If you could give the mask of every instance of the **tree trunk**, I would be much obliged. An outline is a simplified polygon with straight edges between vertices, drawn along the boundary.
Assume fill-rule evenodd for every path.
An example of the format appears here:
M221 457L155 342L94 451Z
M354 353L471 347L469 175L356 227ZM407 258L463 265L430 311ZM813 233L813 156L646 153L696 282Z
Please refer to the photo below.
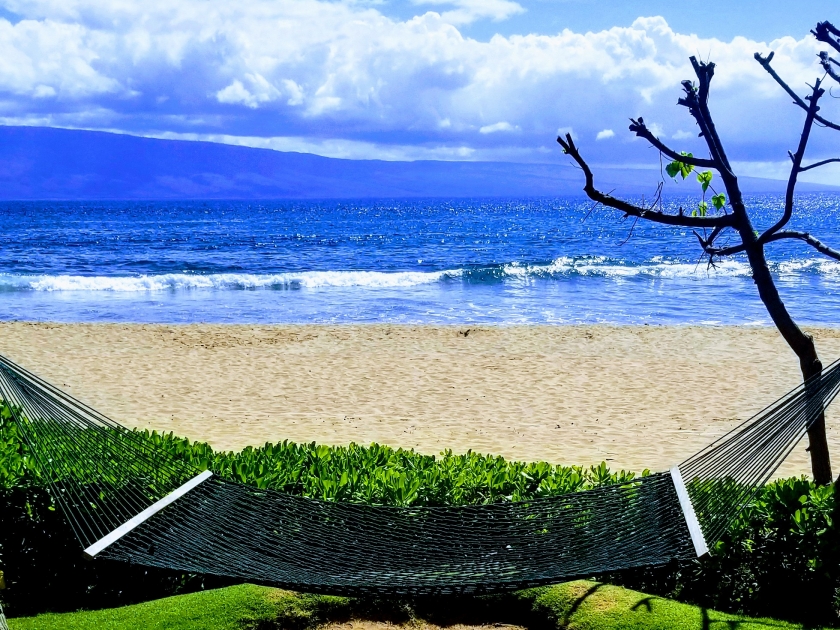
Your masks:
M799 359L803 380L822 372L822 364L817 354L812 335L805 334L792 319L780 297L766 261L762 245L756 242L751 224L747 223L746 229L740 232L745 242L752 241L747 249L747 255L753 271L753 275L760 297L777 328ZM809 448L813 479L819 485L828 485L833 481L827 439L824 413L823 412L808 430Z
M818 485L829 485L832 480L832 473L826 432L825 415L823 411L808 430L809 445L808 449L810 453L813 478ZM822 364L814 350L813 356L814 360L809 363L800 361L801 371L805 380L822 372ZM813 338L811 344L813 348Z

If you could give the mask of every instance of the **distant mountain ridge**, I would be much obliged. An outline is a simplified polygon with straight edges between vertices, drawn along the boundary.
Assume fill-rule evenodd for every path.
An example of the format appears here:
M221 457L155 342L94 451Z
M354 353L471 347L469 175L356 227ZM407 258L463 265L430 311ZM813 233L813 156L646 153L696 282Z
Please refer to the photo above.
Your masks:
M545 197L582 195L583 179L580 171L558 160L555 164L426 161L404 162L335 159L314 155L202 142L154 139L111 133L35 127L0 127L0 200L201 199L299 199L447 197ZM651 194L660 176L657 170L603 169L595 175L600 188L627 195ZM745 193L782 192L786 182L745 177L739 179ZM837 187L801 183L799 191L840 191ZM695 192L687 186L668 188L673 195Z

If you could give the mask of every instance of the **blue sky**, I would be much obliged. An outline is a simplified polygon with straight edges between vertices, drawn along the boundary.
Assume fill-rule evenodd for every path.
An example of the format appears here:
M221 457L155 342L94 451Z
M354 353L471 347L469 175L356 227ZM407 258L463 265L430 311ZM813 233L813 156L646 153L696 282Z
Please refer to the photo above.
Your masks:
M753 59L753 53L775 51L777 69L801 92L820 74L815 55L820 47L807 32L820 19L840 19L815 2L708 1L703 3L551 0L0 0L0 123L111 130L147 136L209 140L350 158L551 161L563 160L553 140L558 131L571 130L593 163L639 166L659 163L656 154L626 131L628 117L641 115L675 148L703 152L686 111L675 106L681 79L690 78L689 54L718 62L711 106L731 155L745 174L784 177L786 153L797 141L803 116ZM831 157L840 134L819 130L808 157ZM840 169L810 174L817 181L836 181ZM824 113L840 118L840 106L826 98Z

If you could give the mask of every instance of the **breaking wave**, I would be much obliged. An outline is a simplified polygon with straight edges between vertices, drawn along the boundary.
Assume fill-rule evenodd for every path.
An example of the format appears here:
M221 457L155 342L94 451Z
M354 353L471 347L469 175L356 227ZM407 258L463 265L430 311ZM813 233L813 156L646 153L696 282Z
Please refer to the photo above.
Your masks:
M534 280L560 280L577 277L628 278L679 278L750 277L750 269L748 263L732 260L723 261L710 268L705 262L695 263L662 260L659 256L645 263L635 264L604 257L561 257L543 264L508 263L499 265L476 266L436 271L360 271L346 270L293 272L273 274L219 273L215 274L173 273L154 275L114 276L0 274L0 291L43 291L52 292L75 291L98 292L152 292L190 290L281 290L359 287L374 289L408 288L454 281L475 284L490 282L512 282ZM806 259L783 262L774 265L774 272L782 279L816 275L831 280L840 280L840 263L821 259Z

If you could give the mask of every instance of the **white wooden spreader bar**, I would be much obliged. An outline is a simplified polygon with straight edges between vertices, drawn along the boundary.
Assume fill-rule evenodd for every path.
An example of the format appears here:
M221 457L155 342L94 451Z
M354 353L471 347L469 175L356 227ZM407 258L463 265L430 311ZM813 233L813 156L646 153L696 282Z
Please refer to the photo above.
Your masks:
M150 506L119 527L109 533L84 550L84 554L89 558L93 558L100 552L143 523L155 514L187 493L212 476L212 471L204 471Z
M701 528L685 485L679 468L675 465L670 471L672 478L678 497L689 531L697 556L700 557L708 553L708 548Z

